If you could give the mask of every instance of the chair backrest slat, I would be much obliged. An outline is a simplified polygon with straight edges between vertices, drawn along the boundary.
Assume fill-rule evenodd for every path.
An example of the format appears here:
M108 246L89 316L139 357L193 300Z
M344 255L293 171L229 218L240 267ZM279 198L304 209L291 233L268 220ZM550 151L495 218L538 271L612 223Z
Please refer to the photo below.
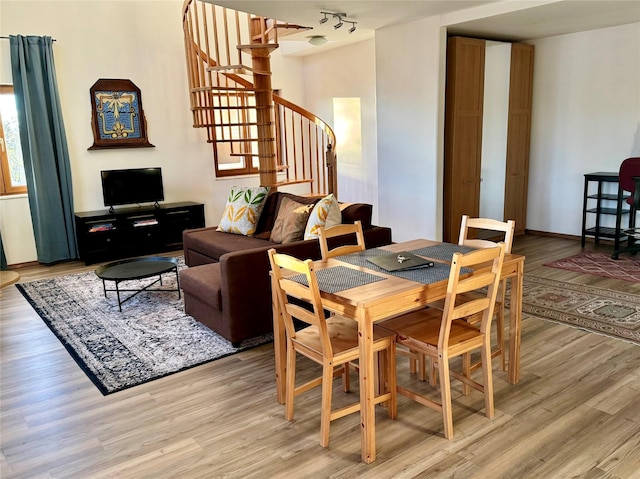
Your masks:
M454 253L448 282L439 338L439 349L444 352L448 344L451 325L454 320L482 313L481 331L488 333L490 329L505 251L505 243L499 242L496 247L476 250L466 254ZM457 303L456 298L460 293L474 291L479 294L478 299ZM478 269L479 271L461 279L462 268ZM485 271L488 262L492 263L489 271Z
M363 231L361 222L357 221L353 224L342 224L327 228L321 228L319 231L319 239L322 257L324 259L359 252L365 250L365 244ZM349 234L354 235L357 243L338 246L329 250L328 239Z
M471 218L467 215L463 215L461 222L460 234L458 244L476 248L488 248L495 247L497 243L493 241L483 239L471 238L469 230L478 230L493 231L504 234L505 253L511 253L515 228L515 220L509 220L505 222L487 218Z
M303 261L286 254L278 253L272 248L268 252L272 273L272 285L274 289L285 326L287 336L295 339L296 333L293 318L317 327L318 329L324 354L330 357L333 355L331 343L328 332L319 288L312 260L308 259ZM283 270L306 275L308 286L286 278L291 273L283 274ZM308 305L308 309L298 304L290 302L289 296L296 298Z

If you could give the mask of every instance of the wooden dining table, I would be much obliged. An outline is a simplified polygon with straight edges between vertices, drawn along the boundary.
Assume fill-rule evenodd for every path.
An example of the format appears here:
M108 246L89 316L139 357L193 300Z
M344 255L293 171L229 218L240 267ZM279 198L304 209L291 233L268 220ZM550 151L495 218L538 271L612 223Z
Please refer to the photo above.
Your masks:
M375 429L375 406L373 401L375 394L375 360L373 350L373 327L374 323L423 307L446 296L448 276L426 284L358 265L350 264L337 257L313 262L317 274L324 269L340 266L354 269L379 276L385 279L334 292L323 291L320 283L323 305L326 309L357 321L359 334L359 363L362 460L367 464L376 460ZM508 379L511 384L517 384L519 380L523 277L525 256L506 253L503 264L501 278L510 278L509 338ZM273 302L275 362L277 395L278 402L285 403L285 372L286 342L284 326L277 302ZM448 244L424 239L418 239L385 246L380 249L393 253L419 250L433 246ZM441 266L450 264L450 259L430 258Z

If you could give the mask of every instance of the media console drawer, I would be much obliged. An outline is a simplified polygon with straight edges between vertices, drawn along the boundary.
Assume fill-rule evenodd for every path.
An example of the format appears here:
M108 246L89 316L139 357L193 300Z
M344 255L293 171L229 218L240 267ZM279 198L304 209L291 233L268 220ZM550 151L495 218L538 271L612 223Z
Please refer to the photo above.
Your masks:
M181 249L182 245L182 232L186 229L200 228L205 226L204 213L204 204L194 202L162 203L160 207L148 206L120 208L112 213L107 210L75 213L75 217L79 256L86 264Z

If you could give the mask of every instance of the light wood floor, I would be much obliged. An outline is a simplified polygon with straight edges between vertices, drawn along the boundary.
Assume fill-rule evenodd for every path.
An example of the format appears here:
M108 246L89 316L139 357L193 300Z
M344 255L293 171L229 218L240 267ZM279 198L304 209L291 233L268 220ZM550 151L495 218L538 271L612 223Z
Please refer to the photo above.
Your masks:
M463 398L458 384L454 383L454 441L443 439L441 414L400 397L398 420L389 420L382 408L377 415L377 461L369 465L360 462L359 415L348 416L332 423L330 447L319 447L319 391L311 391L297 400L294 422L285 421L283 407L276 402L272 345L267 345L108 396L102 396L12 284L2 290L0 314L1 360L1 441L0 474L2 478L325 478L446 478L640 478L640 347L541 320L527 319L523 322L521 382L513 387L506 382L504 373L497 370L494 378L496 415L491 421L484 416L482 395L475 393ZM526 273L640 294L640 285L542 267L545 261L579 252L579 241L525 235L515 240L514 252L527 255ZM95 268L74 263L47 268L38 267L23 269L21 281ZM304 377L316 371L314 365L299 361L299 373ZM357 400L357 393L345 395L336 387L336 400ZM404 361L400 367L403 380L407 380Z

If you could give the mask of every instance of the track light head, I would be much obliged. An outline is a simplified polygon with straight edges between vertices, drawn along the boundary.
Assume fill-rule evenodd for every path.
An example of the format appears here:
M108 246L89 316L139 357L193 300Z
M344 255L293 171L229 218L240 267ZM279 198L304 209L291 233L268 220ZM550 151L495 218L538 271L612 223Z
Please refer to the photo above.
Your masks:
M357 22L354 22L347 19L347 13L337 13L321 11L320 13L324 16L319 21L320 24L323 24L327 22L330 16L331 16L338 21L334 26L335 31L336 30L342 27L344 23L349 23L353 26L347 32L352 33L356 30L356 26Z

